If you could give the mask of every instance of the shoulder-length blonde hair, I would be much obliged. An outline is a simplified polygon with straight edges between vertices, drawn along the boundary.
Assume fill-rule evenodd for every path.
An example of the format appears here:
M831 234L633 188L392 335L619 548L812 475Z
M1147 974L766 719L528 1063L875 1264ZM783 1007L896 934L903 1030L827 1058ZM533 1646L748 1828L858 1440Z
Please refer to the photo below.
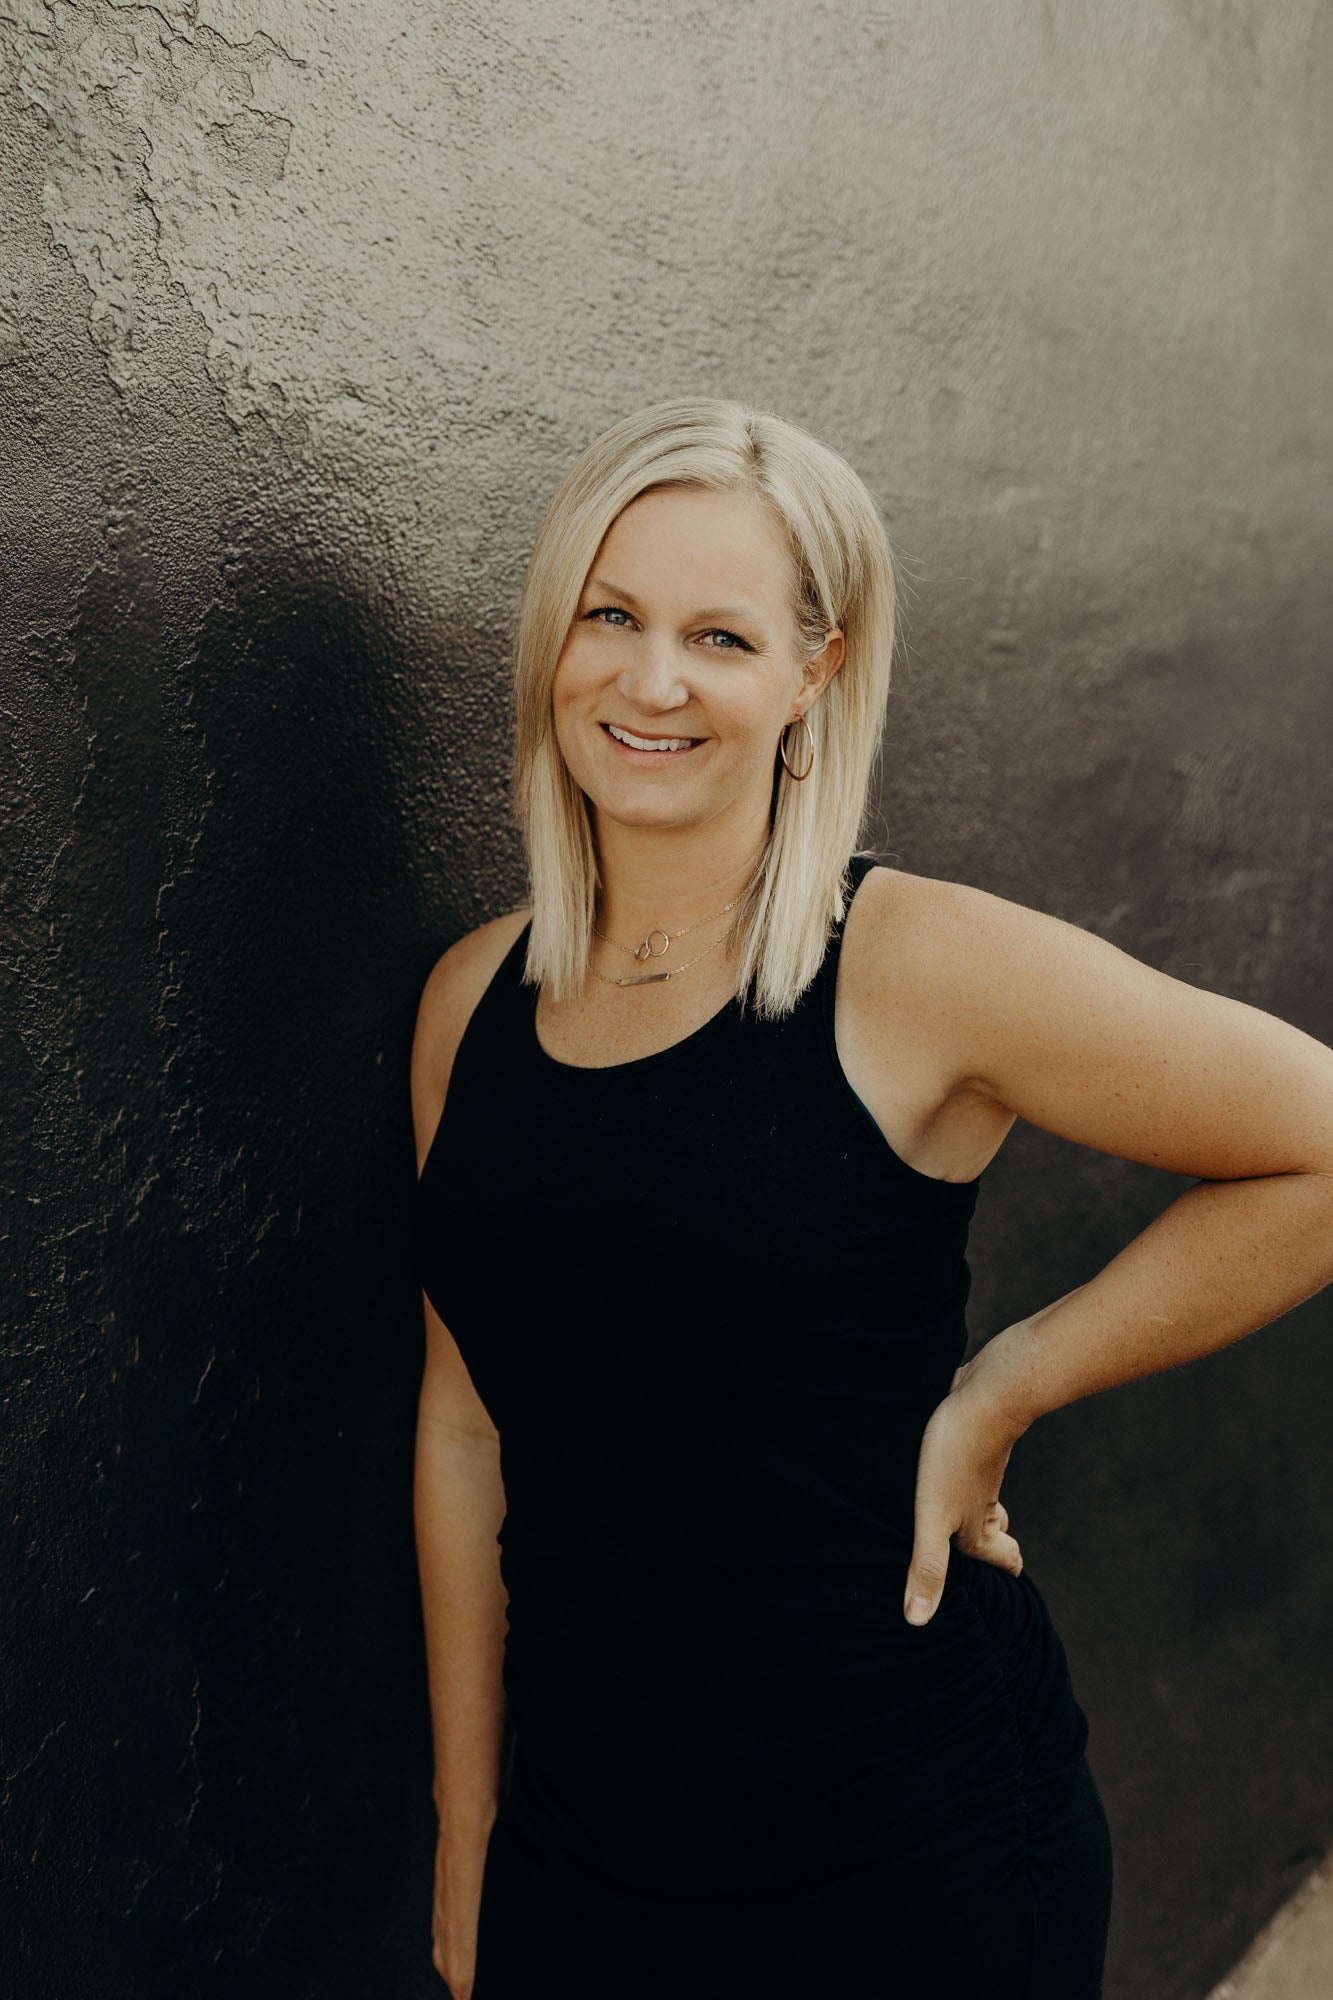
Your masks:
M548 986L556 1000L580 988L587 975L600 877L587 802L558 749L551 702L554 674L592 563L613 521L640 494L663 485L695 485L719 491L752 491L766 500L784 531L792 555L793 609L801 657L815 659L832 627L845 634L844 660L809 711L815 762L804 783L788 778L774 744L774 800L763 858L732 919L728 946L740 950L740 989L761 1017L777 1018L791 1010L821 965L831 927L845 915L848 862L857 845L881 747L894 641L895 589L892 555L875 503L863 482L839 454L791 423L731 401L694 399L656 403L616 423L581 454L552 499L533 546L520 597L515 653L514 801L529 866L532 914L523 979Z

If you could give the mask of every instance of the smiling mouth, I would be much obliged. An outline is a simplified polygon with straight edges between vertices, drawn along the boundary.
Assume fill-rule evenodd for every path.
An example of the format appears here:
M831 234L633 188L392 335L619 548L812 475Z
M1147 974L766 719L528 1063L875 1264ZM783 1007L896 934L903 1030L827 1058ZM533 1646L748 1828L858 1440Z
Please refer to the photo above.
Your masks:
M647 737L608 723L601 723L604 732L622 748L634 753L642 753L659 757L685 754L704 740L678 736Z

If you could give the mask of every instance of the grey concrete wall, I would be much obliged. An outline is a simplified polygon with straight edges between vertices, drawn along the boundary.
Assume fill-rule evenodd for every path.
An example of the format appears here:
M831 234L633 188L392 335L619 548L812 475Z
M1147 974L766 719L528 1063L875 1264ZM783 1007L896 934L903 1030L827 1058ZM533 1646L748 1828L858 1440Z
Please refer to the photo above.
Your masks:
M527 545L555 479L591 433L639 402L689 391L740 395L810 425L848 453L881 499L911 587L875 838L910 869L970 880L1085 924L1172 972L1277 1010L1328 1041L1331 251L1328 124L1333 18L1314 0L810 4L371 0L6 0L0 11L5 223L0 298L4 850L3 1167L8 1481L0 1544L18 1618L6 1665L7 1954L25 1997L427 1994L430 1819L426 1723L410 1534L410 1444L421 1335L404 1219L413 1163L405 1076L413 1007L428 963L461 930L522 897L522 860L505 804L506 640ZM1321 1298L1229 1353L1059 1414L1022 1442L1008 1500L1070 1651L1119 1848L1112 2000L1203 1995L1333 1838L1331 1305ZM1177 1185L1020 1128L988 1176L975 1239L977 1335L1081 1282Z

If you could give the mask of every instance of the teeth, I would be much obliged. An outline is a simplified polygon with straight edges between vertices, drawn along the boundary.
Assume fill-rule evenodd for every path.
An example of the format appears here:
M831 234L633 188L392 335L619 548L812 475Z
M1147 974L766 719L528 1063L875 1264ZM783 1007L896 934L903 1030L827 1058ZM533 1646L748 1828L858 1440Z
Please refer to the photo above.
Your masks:
M675 738L650 740L637 737L627 731L608 724L608 731L618 740L628 745L642 750L665 751L681 749L690 746L694 740L689 738Z

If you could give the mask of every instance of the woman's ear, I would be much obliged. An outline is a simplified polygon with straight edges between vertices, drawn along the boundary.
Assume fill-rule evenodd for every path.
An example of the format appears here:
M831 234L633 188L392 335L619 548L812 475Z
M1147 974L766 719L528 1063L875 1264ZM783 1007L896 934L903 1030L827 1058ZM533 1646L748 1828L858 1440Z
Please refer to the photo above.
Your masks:
M822 651L804 664L803 681L806 688L814 688L808 708L842 665L845 657L845 636L839 628L830 628L825 635L826 642Z

